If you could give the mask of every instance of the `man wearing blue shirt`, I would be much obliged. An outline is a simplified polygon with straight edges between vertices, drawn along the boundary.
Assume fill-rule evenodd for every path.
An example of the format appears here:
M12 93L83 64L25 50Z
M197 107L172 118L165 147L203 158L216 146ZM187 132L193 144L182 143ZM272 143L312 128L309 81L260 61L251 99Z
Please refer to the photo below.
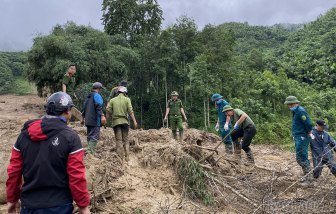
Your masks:
M87 127L87 136L88 150L93 156L94 154L97 143L99 139L100 129L101 125L106 126L106 119L103 112L103 99L100 94L104 88L101 83L97 82L93 84L93 90L87 95L82 113L82 121L83 123L85 118L85 124Z
M224 137L230 133L231 129L231 125L230 116L226 116L225 113L222 112L224 106L228 105L230 104L226 101L222 99L224 97L217 93L212 96L212 101L215 102L216 102L217 106L218 120L215 128L217 132L218 131L220 126L220 131L222 139L224 139ZM232 143L231 136L230 136L225 140L224 145L225 143L226 152L229 154L233 154L232 147Z
M305 109L298 104L299 102L295 96L290 96L286 98L285 103L290 109L293 113L292 126L292 133L294 137L295 142L296 154L296 158L297 162L302 168L304 174L307 177L306 182L309 184L312 180L312 174L307 175L310 171L311 171L310 162L308 159L308 147L310 143L311 138L312 124L307 113Z

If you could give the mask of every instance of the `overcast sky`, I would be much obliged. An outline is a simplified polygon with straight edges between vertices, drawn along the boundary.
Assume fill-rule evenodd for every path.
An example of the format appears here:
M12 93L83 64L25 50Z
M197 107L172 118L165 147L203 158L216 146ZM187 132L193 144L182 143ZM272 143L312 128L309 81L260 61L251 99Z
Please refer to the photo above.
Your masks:
M157 0L163 10L163 15L165 19L163 27L170 23L175 22L175 18L184 13L194 18L200 30L206 23L219 24L232 21L239 22L247 21L252 25L272 25L276 23L297 23L308 22L316 19L319 14L323 14L328 10L335 6L335 1L329 0ZM102 15L101 6L102 0L0 0L0 51L26 51L32 46L32 40L37 33L48 34L52 28L58 23L63 25L68 20L76 22L74 23L87 25L90 23L93 28L103 30L100 19Z

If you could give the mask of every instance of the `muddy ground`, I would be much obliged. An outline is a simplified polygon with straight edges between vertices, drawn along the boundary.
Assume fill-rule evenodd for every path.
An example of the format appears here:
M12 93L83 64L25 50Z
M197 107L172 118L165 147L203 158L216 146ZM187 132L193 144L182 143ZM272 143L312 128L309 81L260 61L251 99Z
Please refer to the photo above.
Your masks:
M173 140L169 129L165 128L158 130L130 130L129 137L131 148L130 161L127 163L120 160L115 151L115 142L113 128L101 129L101 137L98 143L95 156L86 155L84 159L91 199L91 213L254 213L334 213L335 190L334 191L335 178L325 166L320 179L314 182L314 186L308 188L300 186L301 168L296 164L295 154L283 150L277 145L252 145L251 147L254 153L256 166L247 164L244 152L241 162L234 161L233 155L225 155L224 146L220 146L217 154L207 160L204 164L211 178L205 179L208 190L212 192L216 201L213 206L205 206L201 200L192 198L191 194L184 191L186 185L180 176L179 170L181 159L185 157L195 160L199 160L210 152L197 148L194 145L212 148L220 141L219 137L213 134L194 129L185 129L183 143ZM0 201L5 203L5 182L7 177L6 168L12 147L25 121L42 117L45 113L43 106L46 101L36 96L25 96L3 95L0 99L0 166ZM79 122L72 122L68 125L79 134L84 148L86 151L86 128L80 126ZM0 205L0 214L4 211L6 205Z

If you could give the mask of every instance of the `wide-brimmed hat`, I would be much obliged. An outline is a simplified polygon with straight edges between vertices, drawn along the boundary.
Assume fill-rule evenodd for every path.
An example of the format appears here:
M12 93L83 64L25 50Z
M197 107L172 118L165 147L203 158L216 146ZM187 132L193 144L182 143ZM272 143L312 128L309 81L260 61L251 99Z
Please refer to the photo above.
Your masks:
M294 96L289 96L286 98L286 102L285 100L284 104L288 104L299 103L300 101Z

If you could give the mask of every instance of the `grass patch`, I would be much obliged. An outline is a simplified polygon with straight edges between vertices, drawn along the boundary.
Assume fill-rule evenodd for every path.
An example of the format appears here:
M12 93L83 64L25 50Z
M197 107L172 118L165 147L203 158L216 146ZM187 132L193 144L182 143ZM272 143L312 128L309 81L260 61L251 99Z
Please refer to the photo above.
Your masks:
M202 168L198 162L191 160L187 158L183 157L181 161L180 168L180 173L182 181L185 182L185 190L191 198L195 199L199 199L203 201L205 205L209 206L213 206L215 202L217 202L218 201L214 200L212 192L208 191L206 187L205 180L206 178L204 169Z
M15 79L14 84L14 86L9 93L14 93L16 95L27 95L36 94L37 92L37 90L35 85L30 83L26 80L20 77L20 78Z
M284 150L290 151L291 153L295 153L295 144L293 143L289 143L291 144L285 144L281 146L281 149Z

